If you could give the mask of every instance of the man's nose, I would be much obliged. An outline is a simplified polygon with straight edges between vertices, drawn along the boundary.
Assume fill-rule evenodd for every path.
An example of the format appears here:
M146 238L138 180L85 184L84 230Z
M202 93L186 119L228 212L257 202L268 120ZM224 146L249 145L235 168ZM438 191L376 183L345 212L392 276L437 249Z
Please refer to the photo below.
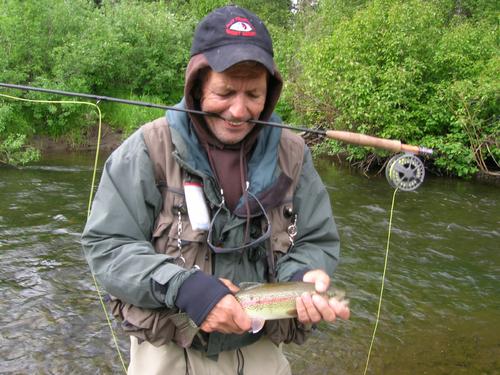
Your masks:
M233 99L229 109L229 112L233 120L244 121L246 121L250 119L250 114L247 108L243 95L236 95Z

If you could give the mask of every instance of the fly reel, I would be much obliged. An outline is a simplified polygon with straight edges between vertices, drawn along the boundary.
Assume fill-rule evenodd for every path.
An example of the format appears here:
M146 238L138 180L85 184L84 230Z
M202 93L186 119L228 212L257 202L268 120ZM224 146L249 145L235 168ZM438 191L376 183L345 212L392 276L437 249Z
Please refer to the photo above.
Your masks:
M412 154L407 153L393 156L386 165L386 177L390 185L393 187L403 191L412 191L417 189L423 182L425 174L425 170L423 162L419 158Z

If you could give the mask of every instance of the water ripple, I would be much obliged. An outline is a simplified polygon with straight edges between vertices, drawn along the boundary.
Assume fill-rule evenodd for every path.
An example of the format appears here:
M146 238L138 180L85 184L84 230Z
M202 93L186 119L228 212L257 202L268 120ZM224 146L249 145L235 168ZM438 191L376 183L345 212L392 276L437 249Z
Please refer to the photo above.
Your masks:
M478 184L444 179L429 179L416 194L397 194L393 222L393 230L379 324L370 371L374 374L392 375L466 373L497 374L500 349L496 327L498 323L500 272L498 191ZM0 362L0 373L29 374L117 374L122 372L89 270L78 242L85 219L88 180L90 167L56 164L5 172L0 183L0 217ZM348 322L321 323L305 346L285 345L284 350L296 374L362 374L376 317L383 271L392 190L383 179L368 179L328 166L320 172L327 184L333 187L330 193L342 241L341 260L332 281L345 289L350 302L352 317ZM128 338L118 333L123 354L128 352Z

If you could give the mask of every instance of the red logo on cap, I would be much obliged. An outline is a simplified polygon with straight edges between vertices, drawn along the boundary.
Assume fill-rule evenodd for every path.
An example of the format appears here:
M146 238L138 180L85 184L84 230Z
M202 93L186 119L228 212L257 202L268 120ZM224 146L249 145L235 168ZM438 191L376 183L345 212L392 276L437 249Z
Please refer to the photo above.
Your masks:
M230 35L237 36L244 36L251 37L256 35L255 29L248 19L240 17L237 17L232 19L229 23L226 24L226 33Z

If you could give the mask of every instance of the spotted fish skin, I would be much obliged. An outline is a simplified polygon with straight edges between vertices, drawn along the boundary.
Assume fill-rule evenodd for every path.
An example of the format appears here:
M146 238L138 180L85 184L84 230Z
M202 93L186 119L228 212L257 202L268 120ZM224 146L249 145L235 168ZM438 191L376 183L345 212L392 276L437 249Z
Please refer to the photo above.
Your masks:
M282 282L280 283L243 283L239 284L240 290L234 295L252 321L251 331L255 333L259 332L263 327L266 320L271 320L293 318L297 317L296 304L296 298L306 293L312 295L319 294L330 299L334 298L340 301L344 299L346 293L341 290L331 287L324 293L317 293L313 283L299 282ZM186 313L179 313L171 316L170 319L175 325L178 332L176 342L183 347L189 347L196 334L203 340L199 334L199 329Z
M240 284L240 290L235 296L249 316L254 319L273 320L297 317L296 304L296 298L306 293L313 294L320 294L328 298L334 298L338 300L343 300L345 296L345 292L335 288L331 287L324 293L317 293L313 283L299 282L283 282L281 283L271 283L267 284L257 283L246 283Z

